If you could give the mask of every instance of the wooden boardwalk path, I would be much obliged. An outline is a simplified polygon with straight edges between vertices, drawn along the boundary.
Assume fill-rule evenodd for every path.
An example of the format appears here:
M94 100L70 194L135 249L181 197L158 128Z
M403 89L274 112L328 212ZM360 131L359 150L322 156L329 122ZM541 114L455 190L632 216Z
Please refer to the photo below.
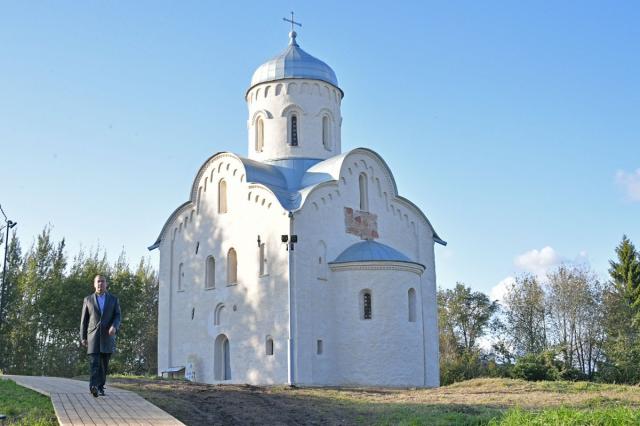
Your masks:
M26 376L4 375L3 378L13 380L18 384L46 395L51 398L58 421L62 426L71 425L185 425L170 415L133 392L119 389L109 386L106 390L106 396L95 398L89 393L87 382L64 378L37 376Z

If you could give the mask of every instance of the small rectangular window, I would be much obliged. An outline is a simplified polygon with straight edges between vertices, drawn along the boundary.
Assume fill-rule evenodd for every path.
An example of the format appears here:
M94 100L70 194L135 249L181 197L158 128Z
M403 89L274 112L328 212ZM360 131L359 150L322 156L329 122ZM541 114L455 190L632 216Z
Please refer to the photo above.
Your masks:
M317 339L317 354L320 355L323 353L323 341L319 339L318 341Z

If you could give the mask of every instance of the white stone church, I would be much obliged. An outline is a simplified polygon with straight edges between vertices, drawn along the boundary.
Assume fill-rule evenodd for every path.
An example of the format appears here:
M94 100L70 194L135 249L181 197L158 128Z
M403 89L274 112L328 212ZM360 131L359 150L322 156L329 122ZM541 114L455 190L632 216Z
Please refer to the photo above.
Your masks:
M158 349L159 373L186 366L189 379L209 383L288 384L305 385L353 385L431 387L439 385L438 337L434 243L444 244L420 208L399 194L394 178L383 158L367 147L341 152L341 104L344 94L331 67L300 49L292 30L287 50L256 68L245 96L248 107L248 157L222 151L207 159L196 174L189 196L169 217L151 249L160 249Z

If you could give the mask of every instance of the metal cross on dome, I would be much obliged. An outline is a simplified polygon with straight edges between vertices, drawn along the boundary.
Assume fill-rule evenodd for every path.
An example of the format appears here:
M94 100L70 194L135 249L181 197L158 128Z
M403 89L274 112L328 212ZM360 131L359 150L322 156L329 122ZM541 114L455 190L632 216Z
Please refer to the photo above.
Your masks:
M284 21L292 23L291 24L291 31L294 32L294 25L298 25L300 28L302 25L302 24L294 20L294 13L295 12L291 11L291 19L285 18L283 18Z

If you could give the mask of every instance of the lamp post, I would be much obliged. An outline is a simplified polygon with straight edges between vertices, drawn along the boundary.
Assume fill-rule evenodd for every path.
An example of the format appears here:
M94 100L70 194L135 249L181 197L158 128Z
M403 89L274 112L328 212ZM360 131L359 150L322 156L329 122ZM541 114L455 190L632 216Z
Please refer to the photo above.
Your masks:
M9 230L16 226L17 222L10 220L6 220L6 234L4 256L3 267L1 288L0 289L0 331L2 326L5 301L5 281L7 265L7 257L9 234Z

